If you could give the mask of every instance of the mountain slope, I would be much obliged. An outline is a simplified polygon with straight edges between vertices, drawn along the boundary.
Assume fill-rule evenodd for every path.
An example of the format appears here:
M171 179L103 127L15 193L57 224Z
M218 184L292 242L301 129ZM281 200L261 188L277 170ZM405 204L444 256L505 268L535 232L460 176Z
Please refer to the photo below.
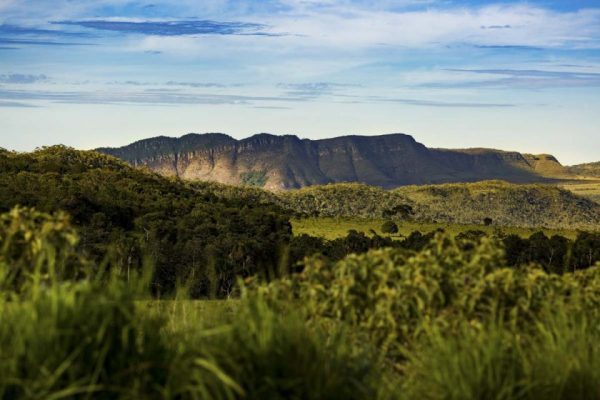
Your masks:
M218 133L205 134L189 134L179 138L159 137L140 141L121 148L101 148L97 151L118 157L133 165L147 167L165 176L176 176L189 180L206 180L232 184L254 184L270 190L288 189L320 184L343 182L360 182L386 188L415 184L478 181L492 179L502 179L513 182L548 182L551 177L562 174L564 169L554 157L547 155L538 156L490 149L467 149L463 150L429 149L406 134L393 134L377 136L348 136L319 140L302 139L291 135L280 136L261 134L240 140Z

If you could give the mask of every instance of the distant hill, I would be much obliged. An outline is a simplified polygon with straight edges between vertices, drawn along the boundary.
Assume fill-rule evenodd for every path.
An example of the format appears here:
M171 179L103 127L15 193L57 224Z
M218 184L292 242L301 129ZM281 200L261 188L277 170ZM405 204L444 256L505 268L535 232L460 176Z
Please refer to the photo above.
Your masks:
M135 166L145 166L165 176L176 176L188 180L205 180L231 184L243 184L262 187L271 190L291 189L314 185L343 182L359 182L390 189L404 185L476 181L498 179L519 183L548 182L568 172L552 155L533 155L489 149L471 149L455 150L427 148L412 137L404 134L393 134L377 136L347 136L318 140L301 139L291 135L279 136L268 134L260 134L241 140L219 133L203 134L189 134L180 138L160 137L139 141L121 148L101 148L96 151L115 156Z
M592 162L594 163L589 163L572 166L568 168L568 172L574 175L581 176L589 177L600 178L600 162Z
M276 194L282 206L304 216L377 218L388 217L396 219L408 218L424 222L471 224L482 224L485 218L491 218L493 224L500 226L538 227L600 230L600 204L575 195L569 191L552 185L540 184L515 184L499 181L484 181L486 182L414 186L407 186L392 190L386 190L361 184L336 184L311 187L283 192Z

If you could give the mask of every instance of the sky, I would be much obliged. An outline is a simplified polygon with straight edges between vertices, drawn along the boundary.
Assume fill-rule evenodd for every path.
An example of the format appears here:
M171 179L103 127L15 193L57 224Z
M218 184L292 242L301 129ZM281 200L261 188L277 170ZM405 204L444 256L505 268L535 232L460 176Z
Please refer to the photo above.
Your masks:
M25 152L44 145L63 144L77 148L114 147L157 135L178 136L191 132L223 132L240 139L257 133L290 134L313 139L352 134L373 135L405 132L427 146L452 148L487 147L539 154L552 153L565 165L600 160L600 0L540 0L518 1L455 0L171 0L0 0L0 147Z

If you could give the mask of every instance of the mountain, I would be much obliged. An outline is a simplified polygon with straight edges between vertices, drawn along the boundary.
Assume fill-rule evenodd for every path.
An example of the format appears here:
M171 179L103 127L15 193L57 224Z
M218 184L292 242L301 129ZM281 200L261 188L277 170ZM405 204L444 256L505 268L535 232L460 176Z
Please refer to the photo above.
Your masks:
M163 175L174 176L189 180L205 180L231 184L246 184L260 186L270 190L289 189L321 184L344 182L359 182L389 188L412 184L463 182L497 179L518 183L551 181L554 177L568 172L552 155L533 155L489 149L467 149L455 150L427 148L412 137L404 134L392 134L377 136L347 136L318 140L301 139L290 135L279 136L262 133L239 141L222 133L202 134L189 134L180 138L158 137L139 141L120 148L101 148L97 151L117 157L135 166L145 166Z

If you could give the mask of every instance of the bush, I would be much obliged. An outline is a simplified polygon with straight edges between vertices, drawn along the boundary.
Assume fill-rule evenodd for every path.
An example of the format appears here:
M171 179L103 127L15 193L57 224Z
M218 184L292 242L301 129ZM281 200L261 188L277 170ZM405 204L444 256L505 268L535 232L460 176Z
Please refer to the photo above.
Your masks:
M30 285L46 284L50 278L65 279L76 279L83 276L85 267L83 259L79 255L76 249L79 238L75 230L70 224L68 216L60 212L53 215L44 214L32 209L16 207L8 213L0 214L0 268L2 272L0 276L0 289L9 290L20 290Z
M394 234L398 233L399 230L397 224L392 221L387 220L389 221L385 221L381 227L381 232L385 234Z
M565 276L549 275L537 266L525 266L516 269L506 267L502 248L491 239L483 238L469 247L440 233L425 249L415 254L403 249L387 249L370 251L361 255L351 255L340 261L334 262L318 257L307 260L302 273L274 283L264 289L272 298L297 299L307 308L309 316L343 321L372 340L393 358L398 358L397 346L408 343L417 336L427 322L451 329L454 324L461 321L478 324L488 320L502 320L510 326L523 326L536 319L545 308L564 303L571 307L597 313L599 296L591 293L600 287L600 269L594 268Z

